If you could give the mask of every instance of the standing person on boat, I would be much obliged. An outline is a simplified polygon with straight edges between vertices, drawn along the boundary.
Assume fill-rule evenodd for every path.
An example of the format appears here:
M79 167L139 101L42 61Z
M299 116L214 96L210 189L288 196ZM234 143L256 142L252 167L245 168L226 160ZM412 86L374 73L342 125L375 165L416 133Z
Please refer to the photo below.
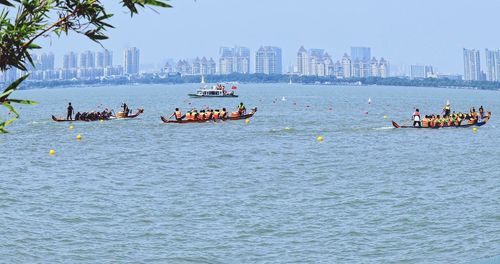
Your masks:
M246 108L244 104L242 103L244 102L240 102L240 103L237 108L240 115L240 116L245 114L246 112Z
M122 104L124 114L126 115L124 116L128 116L129 112L129 108L127 104L125 103Z
M446 117L450 115L451 111L451 106L449 102L446 102L448 103L444 106L443 111L444 114L443 117Z
M177 121L181 121L183 117L182 112L178 109L180 108L175 108L175 112L168 118L170 118L174 116L175 116L175 117Z
M69 120L73 120L72 116L74 111L74 110L72 106L71 102L68 103L67 111L67 115L66 119Z
M412 118L414 122L413 123L413 127L414 127L418 124L419 127L422 127L421 121L421 117L420 114L419 109L416 109L414 113L413 114Z
M484 116L484 109L482 105L481 105L479 109L479 115L482 119Z

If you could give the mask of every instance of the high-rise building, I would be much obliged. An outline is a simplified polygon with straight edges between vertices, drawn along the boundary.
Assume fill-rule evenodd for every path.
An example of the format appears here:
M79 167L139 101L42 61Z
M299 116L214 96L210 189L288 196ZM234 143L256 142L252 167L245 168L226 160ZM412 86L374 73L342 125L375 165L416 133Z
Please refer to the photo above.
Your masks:
M476 81L481 80L482 74L481 75L480 60L480 53L478 50L472 49L473 50L463 48L464 66L464 80L469 81Z
M96 62L95 57L95 53L91 51L86 51L80 54L80 64L79 68L95 68Z
M226 47L221 47L219 50L219 73L222 74L229 74L234 72L234 52L232 48Z
M234 58L235 64L236 64L234 68L237 73L247 74L250 73L250 52L249 48L245 47L237 46L234 49L234 54L235 60Z
M104 53L102 52L97 52L96 55L96 67L99 68L104 68Z
M355 61L358 60L361 62L365 62L370 61L371 57L371 48L367 47L351 47L351 61Z
M309 75L309 70L310 72L309 65L310 67L309 59L309 55L306 49L302 46L301 46L298 51L297 54L297 70L298 74L303 75Z
M422 79L432 77L434 74L433 67L429 65L411 65L410 70L410 78L413 79Z
M314 49L306 50L302 45L297 52L297 73L300 75L305 75L326 76L333 75L334 69L334 64L329 54L322 49Z
M125 74L133 75L139 73L140 50L135 47L131 47L133 48L126 49L124 52L124 70Z
M77 54L73 52L71 52L69 53L64 55L63 60L63 69L73 69L77 68L78 64L77 63Z
M486 62L486 79L489 81L500 81L500 50L494 51L492 51L487 49L485 50Z
M55 61L54 54L52 53L43 53L40 58L40 62L41 66L38 70L54 70L54 59Z
M103 66L106 67L113 67L113 52L108 50L104 50L103 52L104 58Z
M246 74L249 73L250 65L250 52L248 48L239 46L235 46L234 48L224 47L219 48L219 74L229 74L234 72Z
M256 61L255 65L256 69L255 73L272 74L282 74L282 53L281 48L277 47L267 46L261 46L256 53Z
M345 53L344 52L343 58L342 56L341 63L343 72L342 77L344 78L348 78L352 77L352 62L350 57Z

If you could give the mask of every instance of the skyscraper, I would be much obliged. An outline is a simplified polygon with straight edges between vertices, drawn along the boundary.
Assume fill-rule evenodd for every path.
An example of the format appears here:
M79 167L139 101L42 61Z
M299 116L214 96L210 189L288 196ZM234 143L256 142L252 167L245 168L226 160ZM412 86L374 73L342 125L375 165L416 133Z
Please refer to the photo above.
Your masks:
M113 52L108 50L104 50L103 52L104 58L103 67L113 67Z
M492 51L487 49L485 50L486 62L486 76L488 81L500 81L500 50L494 51Z
M236 64L235 67L234 67L237 73L248 74L250 71L250 52L249 48L245 47L237 46L234 49L234 54L235 60L234 60Z
M95 53L91 51L86 51L80 54L80 68L95 68Z
M352 77L352 62L350 57L345 53L344 54L341 60L342 70L343 68L343 75L342 73L343 78L348 78Z
M250 65L250 51L247 47L236 46L233 48L225 47L221 47L219 51L219 74L229 74L234 72L246 74L249 73Z
M133 48L126 49L124 52L124 70L125 74L129 74L131 75L140 73L139 72L139 68L140 50L135 47L131 47Z
M234 50L228 47L221 47L219 50L219 57L220 55L219 62L219 73L222 74L229 74L234 72L234 67L233 69L234 63Z
M55 61L54 54L52 53L43 53L40 58L40 62L41 66L39 70L53 70L54 68L54 59Z
M73 69L77 68L78 64L77 63L77 54L73 52L71 52L69 53L64 55L63 60L63 69Z
M282 74L282 53L281 48L277 47L267 46L261 46L256 53L256 73L271 74Z
M474 81L481 80L481 76L480 59L480 54L478 50L474 50L474 49L471 50L463 48L464 66L464 80L469 81Z
M410 72L410 78L413 79L417 79L428 78L434 75L433 67L428 65L411 65Z
M351 47L351 60L354 61L358 60L361 62L365 62L370 61L371 57L371 48L367 47Z
M104 68L104 53L102 52L97 52L96 55L96 67L100 68Z
M300 75L309 75L309 65L310 67L309 59L309 55L306 49L302 46L301 46L298 51L297 54L297 70Z

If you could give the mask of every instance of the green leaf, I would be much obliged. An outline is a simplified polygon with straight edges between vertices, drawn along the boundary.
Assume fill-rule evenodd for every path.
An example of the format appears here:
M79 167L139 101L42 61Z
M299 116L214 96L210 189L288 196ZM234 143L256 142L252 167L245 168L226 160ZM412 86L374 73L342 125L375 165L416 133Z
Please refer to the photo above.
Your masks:
M167 8L171 8L172 6L168 4L163 2L164 1L150 0L146 0L143 2L147 5L158 6L158 7Z
M38 102L30 100L14 99L6 99L6 102L13 103L23 104L28 105L37 105L38 103Z
M8 1L4 0L0 0L0 4L13 7L15 6Z
M18 118L19 116L19 114L11 104L7 102L5 102L1 104L5 107L11 112L15 114L15 118L14 119Z
M32 43L29 45L28 44L28 48L31 49L41 49L42 47L36 44Z
M9 85L0 96L0 103L3 103L11 93L17 89L20 83L24 81L29 75L30 74L27 74L18 79Z

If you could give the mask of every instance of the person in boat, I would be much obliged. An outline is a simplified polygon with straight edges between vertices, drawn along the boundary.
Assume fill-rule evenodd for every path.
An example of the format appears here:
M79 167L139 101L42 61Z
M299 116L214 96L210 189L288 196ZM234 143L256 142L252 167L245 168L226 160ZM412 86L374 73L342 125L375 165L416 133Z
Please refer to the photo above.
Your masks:
M421 122L422 122L422 127L426 128L430 126L430 124L431 116L427 115L425 115Z
M194 108L191 112L191 116L192 120L197 120L199 115L197 110L195 109Z
M448 103L444 106L443 111L444 114L443 117L446 117L450 115L451 111L451 107L449 103Z
M212 109L207 109L206 111L205 120L209 120L212 119L212 115L213 115Z
M419 127L422 127L421 118L419 110L420 109L416 109L414 113L413 114L412 118L414 122L413 123L413 127L414 127L418 124Z
M179 108L175 108L175 109L174 113L168 118L171 118L175 116L175 117L177 121L181 121L182 120L184 116L183 117L181 110L180 112Z
M241 115L245 115L246 111L246 108L244 104L242 103L244 102L240 102L240 103L237 108L240 115L241 117Z
M219 109L215 109L212 115L212 119L214 120L218 120L220 118L220 114Z
M72 117L74 109L73 108L71 102L68 103L67 111L67 115L66 119L69 120L73 120Z
M227 115L226 108L222 108L222 111L220 111L220 119L224 120L227 119Z
M482 105L481 105L479 109L479 116L482 118L484 118L484 109Z
M198 116L198 120L202 121L205 120L206 120L206 114L205 110L200 110L200 112Z
M75 120L80 120L81 114L82 113L78 112L75 114Z
M433 119L431 123L432 128L433 127L437 127L441 126L441 120L440 115L436 115Z
M127 104L125 103L122 104L123 112L125 115L126 116L128 116L129 112L129 108Z

